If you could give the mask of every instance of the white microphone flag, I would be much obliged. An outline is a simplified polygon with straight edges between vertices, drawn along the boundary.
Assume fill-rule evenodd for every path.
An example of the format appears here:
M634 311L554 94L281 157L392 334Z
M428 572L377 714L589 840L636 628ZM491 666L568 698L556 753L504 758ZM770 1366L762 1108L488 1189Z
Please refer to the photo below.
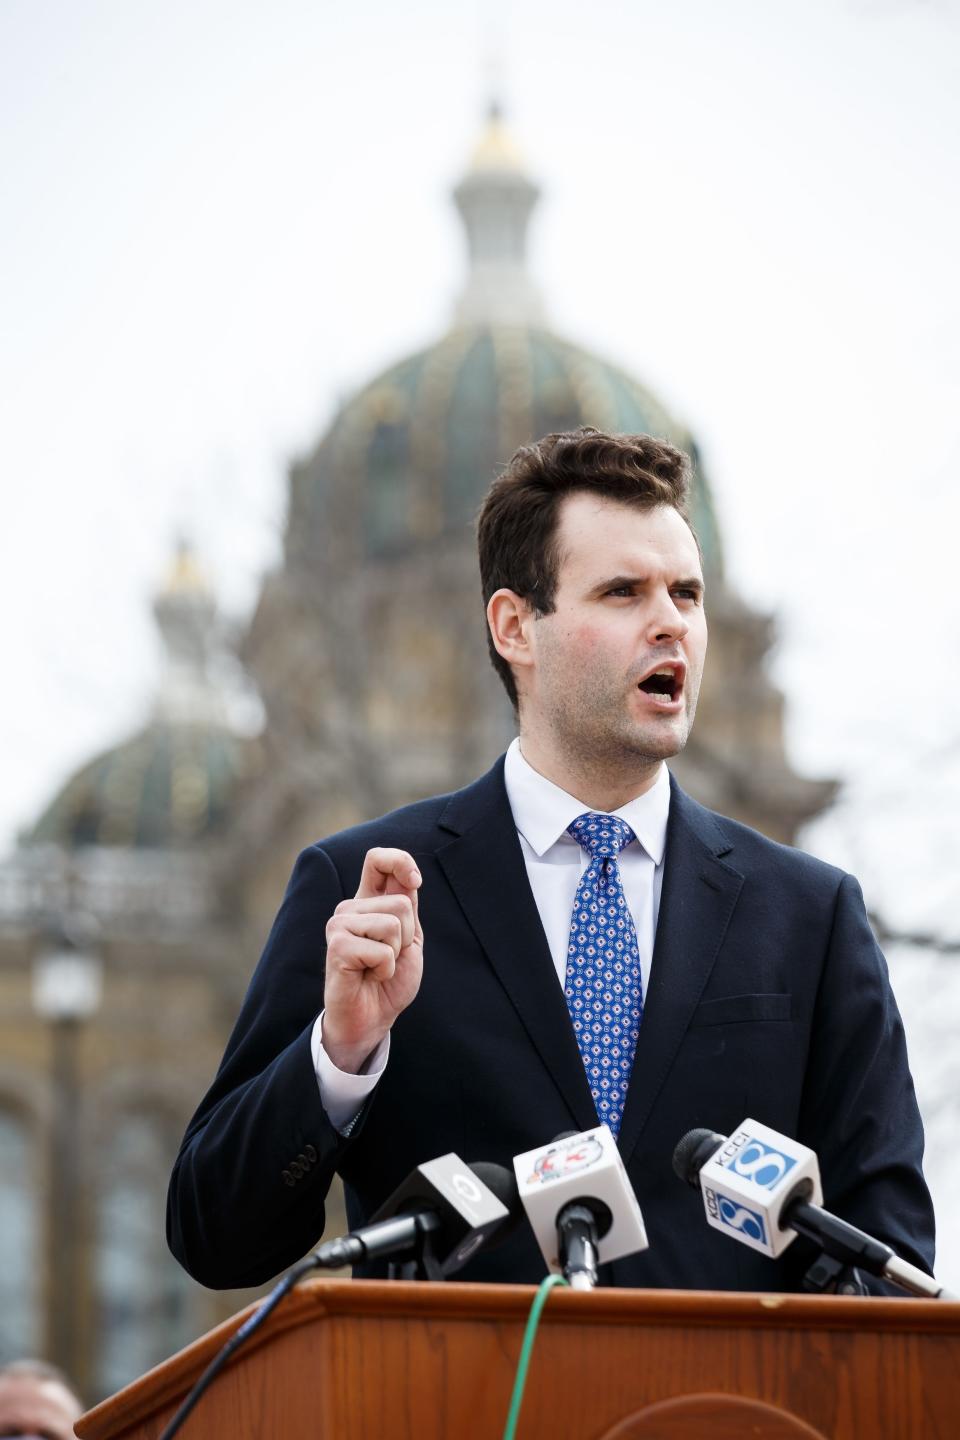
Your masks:
M606 1124L589 1131L563 1138L516 1156L513 1161L521 1200L549 1269L560 1274L562 1267L559 1255L557 1218L565 1206L576 1201L597 1202L612 1218L608 1229L598 1226L598 1262L603 1263L649 1248L640 1208L612 1133Z

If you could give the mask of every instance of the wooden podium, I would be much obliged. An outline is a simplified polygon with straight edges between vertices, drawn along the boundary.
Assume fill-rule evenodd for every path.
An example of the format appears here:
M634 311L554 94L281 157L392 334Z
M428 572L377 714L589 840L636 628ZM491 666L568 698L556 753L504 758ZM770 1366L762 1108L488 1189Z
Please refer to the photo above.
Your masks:
M516 1440L867 1440L955 1440L960 1434L960 1304L915 1300L616 1290L576 1293L563 1289L550 1294L538 1330ZM217 1379L179 1432L184 1440L302 1440L501 1440L532 1287L314 1280L293 1291ZM247 1314L247 1309L83 1416L76 1430L86 1440L155 1440L196 1378Z

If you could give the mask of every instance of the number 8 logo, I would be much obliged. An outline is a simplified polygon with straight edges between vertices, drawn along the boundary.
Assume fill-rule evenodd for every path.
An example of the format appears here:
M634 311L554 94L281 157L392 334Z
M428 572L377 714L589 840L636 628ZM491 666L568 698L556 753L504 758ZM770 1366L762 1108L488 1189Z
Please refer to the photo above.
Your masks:
M761 1217L743 1207L739 1206L727 1197L721 1197L719 1204L719 1214L724 1223L761 1243L766 1239Z
M736 1156L732 1167L735 1172L751 1180L762 1188L772 1189L776 1185L788 1168L788 1163L785 1157L777 1151L765 1149L760 1142L755 1140L748 1143L740 1153Z

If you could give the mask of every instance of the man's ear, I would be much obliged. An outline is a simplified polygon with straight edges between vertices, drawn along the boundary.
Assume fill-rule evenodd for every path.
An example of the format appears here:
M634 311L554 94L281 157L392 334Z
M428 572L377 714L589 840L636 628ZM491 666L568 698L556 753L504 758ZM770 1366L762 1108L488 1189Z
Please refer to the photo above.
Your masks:
M530 637L530 632L535 618L533 609L527 601L510 589L502 588L492 595L487 606L487 621L494 646L499 654L511 667L526 668L534 663Z

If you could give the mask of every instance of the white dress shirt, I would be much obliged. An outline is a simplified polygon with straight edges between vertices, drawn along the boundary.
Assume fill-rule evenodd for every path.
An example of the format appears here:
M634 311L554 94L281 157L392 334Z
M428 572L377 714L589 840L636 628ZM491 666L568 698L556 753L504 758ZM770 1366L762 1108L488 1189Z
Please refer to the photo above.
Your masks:
M517 738L506 751L504 780L533 894L561 986L565 984L568 943L575 895L581 877L591 858L567 831L568 826L591 808L538 773L524 758ZM657 779L649 790L612 813L629 824L639 843L631 842L617 857L625 896L637 933L644 995L648 988L662 883L663 863L670 798L669 776L665 766L661 766Z
M528 877L560 986L565 984L569 932L577 886L591 858L567 832L568 825L591 808L541 775L526 761L516 738L506 752L504 778ZM621 880L637 934L644 995L648 989L660 898L670 797L669 774L663 765L650 790L611 813L628 823L638 839L625 847L619 857ZM339 1071L322 1047L322 1011L312 1033L312 1053L323 1105L334 1128L348 1134L365 1099L373 1091L386 1066L389 1052L389 1034L371 1055L361 1076Z

